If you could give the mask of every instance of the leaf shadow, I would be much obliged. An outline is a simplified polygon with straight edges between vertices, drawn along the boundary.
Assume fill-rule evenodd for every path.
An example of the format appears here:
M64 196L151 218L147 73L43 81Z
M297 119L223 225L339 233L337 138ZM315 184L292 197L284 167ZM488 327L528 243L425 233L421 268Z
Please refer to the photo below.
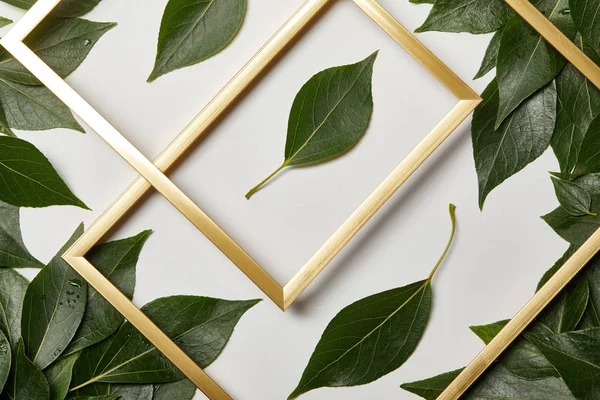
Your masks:
M433 175L443 173L443 166L455 152L457 148L470 145L470 127L469 123L463 123L452 136L455 140L450 140L419 168L417 175L402 186L389 202L386 208L375 215L359 233L360 238L353 238L354 245L343 250L331 263L326 269L320 278L315 279L305 293L300 296L287 311L288 313L301 314L306 314L314 310L327 294L327 288L334 282L340 279L343 273L347 272L349 261L355 258L363 252L368 245L382 233L383 228L398 221L396 216L405 210L403 206L409 199L422 197L425 189L425 184ZM365 265L353 264L352 268L361 268Z

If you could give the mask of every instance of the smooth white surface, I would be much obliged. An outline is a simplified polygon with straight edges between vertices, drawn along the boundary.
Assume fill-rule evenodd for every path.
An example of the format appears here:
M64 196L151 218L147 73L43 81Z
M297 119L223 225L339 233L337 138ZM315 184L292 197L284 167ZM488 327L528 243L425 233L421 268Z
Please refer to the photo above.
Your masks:
M285 283L410 149L454 105L453 97L348 0L342 0L329 9L189 155L170 176L278 280ZM341 308L368 295L426 278L445 245L449 232L448 203L456 203L459 225L456 243L434 282L434 305L428 328L416 352L402 368L369 385L354 388L320 389L305 395L302 399L417 399L399 388L400 384L462 367L484 346L467 327L511 317L532 294L538 280L568 246L538 217L556 206L547 171L558 168L551 152L491 193L483 213L477 208L477 190L468 123L464 124L402 188L285 314L267 299L248 312L238 326L228 346L208 371L235 399L284 399L293 390L325 326ZM145 154L153 158L301 4L301 0L250 2L241 33L225 51L203 63L163 76L150 85L145 81L153 66L158 28L166 0L103 1L87 18L98 21L115 21L120 24L101 39L82 66L67 81ZM321 166L287 170L250 201L243 199L244 192L281 164L290 105L298 89L310 76L326 67L359 61L379 48L380 52L375 68L374 85L375 113L365 139L348 155ZM135 302L140 306L154 298L177 294L191 294L233 299L265 298L260 291L165 200L155 194L143 203L114 233L114 237L129 236L149 227L154 231L139 261ZM26 243L38 258L47 261L82 220L89 226L135 177L134 171L91 131L86 136L73 131L20 133L43 151L79 197L95 211L91 212L65 207L23 211L22 223ZM428 32L417 37L468 82L478 68L490 37ZM411 31L425 19L430 6L409 4L406 0L386 0L381 3ZM1 3L0 14L18 20L21 11ZM471 84L481 93L489 77Z

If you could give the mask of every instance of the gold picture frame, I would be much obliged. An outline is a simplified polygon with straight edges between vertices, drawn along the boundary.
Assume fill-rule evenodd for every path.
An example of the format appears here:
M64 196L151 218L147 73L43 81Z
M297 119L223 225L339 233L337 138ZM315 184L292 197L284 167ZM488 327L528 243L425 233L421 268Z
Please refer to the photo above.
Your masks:
M539 314L565 287L585 266L600 249L600 228L577 251L510 321L482 351L471 362L442 393L436 400L455 400L465 393L487 369L518 337ZM592 83L600 89L600 67L596 64L550 21L528 0L504 0L511 7Z
M332 0L307 0L300 8L250 60L152 163L74 90L23 43L28 34L44 19L61 0L39 0L31 8L0 41L3 46L137 171L140 175L62 257L66 261L193 382L212 400L231 399L229 395L84 257L88 252L153 186L227 256L276 304L285 311L352 238L416 170L471 113L481 101L480 97L382 7L376 0L352 0L355 4L435 77L457 98L458 102L442 120L436 125L344 223L289 283L282 287L168 178L165 173L185 152L235 101L279 54Z

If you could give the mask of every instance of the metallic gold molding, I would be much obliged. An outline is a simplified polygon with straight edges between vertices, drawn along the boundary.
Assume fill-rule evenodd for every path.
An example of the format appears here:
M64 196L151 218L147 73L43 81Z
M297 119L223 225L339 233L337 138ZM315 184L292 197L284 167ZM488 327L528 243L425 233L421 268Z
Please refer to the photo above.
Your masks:
M515 316L495 338L473 360L436 400L456 400L466 391L527 327L538 315L584 267L587 263L600 249L600 229L584 243L584 244ZM550 21L528 0L505 0L509 5L588 79L600 90L600 68Z
M226 255L277 305L285 311L352 238L416 170L470 114L481 101L479 96L374 0L352 0L358 6L458 98L458 103L424 138L333 235L288 284L282 287L235 242L176 186L164 174L185 152L235 101L279 54L331 0L307 0L300 8L169 145L152 163L129 142L106 120L24 44L23 40L61 0L39 0L0 42L12 54L135 169L140 175L62 257L121 313L211 399L232 399L229 395L217 384L143 313L85 258L86 253L123 217L129 212L151 187L155 188L218 247Z

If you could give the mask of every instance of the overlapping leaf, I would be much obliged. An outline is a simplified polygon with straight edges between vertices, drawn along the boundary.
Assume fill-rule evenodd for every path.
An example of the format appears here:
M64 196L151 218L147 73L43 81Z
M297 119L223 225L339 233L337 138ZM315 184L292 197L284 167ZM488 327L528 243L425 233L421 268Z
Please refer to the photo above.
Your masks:
M534 380L523 379L512 374L501 365L497 364L488 370L471 389L461 396L461 400L486 400L490 399L499 400L576 400L562 380L553 377L544 379ZM402 388L427 400L435 400L456 377L460 370L420 381L403 384Z
M592 121L600 112L600 91L572 65L568 64L556 79L558 99L558 112L555 132L551 143L563 174L570 178L574 174L576 169L581 168L580 153L584 139L588 133L588 129Z
M246 0L169 0L165 9L162 20L158 39L157 54L154 68L147 81L152 81L160 76L177 69L192 65L209 58L223 49L233 40L240 28L246 12Z
M78 17L83 15L92 10L101 0L62 0L54 9L52 13L54 16L63 17ZM38 0L2 0L4 2L23 9L28 9Z
M474 155L479 185L479 204L482 208L488 194L505 180L522 169L541 155L549 145L554 130L556 117L556 88L554 84L550 84L523 103L498 129L494 131L494 125L499 105L499 93L497 81L493 80L482 94L483 102L474 113L472 125L472 138Z
M514 16L508 22L501 37L497 65L497 75L499 91L499 99L498 116L494 126L497 130L518 106L541 88L545 86L557 76L566 64L566 60L548 43L525 21L518 16ZM535 5L559 28L570 38L574 38L576 31L569 15L564 11L568 9L568 0L538 0Z
M0 394L3 390L9 375L11 367L11 359L12 357L11 344L5 335L1 330L0 333Z
M44 207L54 205L72 205L87 208L85 204L74 195L57 173L46 157L33 145L23 140L0 135L0 201L22 207Z
M153 400L169 400L173 399L184 400L192 400L197 390L196 386L193 383L186 379L177 382L158 385L155 388Z
M597 51L600 50L600 22L598 19L598 15L600 15L600 0L569 0L571 15L578 30L582 35L585 41L593 48Z
M32 50L50 67L63 78L71 73L82 63L96 43L102 36L116 25L115 23L102 23L76 18L62 18L48 17L41 22L25 40L28 47ZM35 76L9 53L5 51L0 57L0 78L26 85L39 85L40 83Z
M83 232L83 227L81 224L65 245L51 261L32 281L27 289L24 301L22 323L21 328L27 355L40 369L46 368L62 354L74 336L83 317L86 308L87 284L60 256L65 252Z
M433 2L434 6L424 24L416 30L417 32L436 31L453 32L486 33L495 31L504 25L514 13L506 3L502 0L438 0Z
M24 298L29 282L25 278L15 271L9 268L0 268L0 329L8 339L14 350L21 336L21 318Z
M576 217L571 215L561 206L550 213L542 217L563 239L574 245L581 246L600 226L600 219L598 216L588 215L580 216ZM588 193L591 197L591 201L590 212L597 214L600 209L600 174L590 174L579 178L574 181Z
M600 327L587 330L548 335L528 335L527 338L534 343L559 373L574 396L579 400L587 400L600 399L600 393L597 389L600 384L600 354L598 350L600 346Z
M218 356L229 339L236 324L246 311L255 305L259 301L232 301L192 296L175 296L155 300L141 309L197 363L203 368L211 364ZM75 365L72 383L74 389L79 390L95 382L110 383L161 383L177 381L183 378L181 372L175 367L135 328L127 321L115 335L103 342L83 350Z
M78 354L73 354L68 356L60 358L43 371L48 383L50 391L50 400L64 400L68 392L72 376L72 372L73 366L78 357Z
M552 178L552 180L557 198L559 202L566 212L573 216L579 216L588 215L595 216L595 213L590 211L591 203L591 196L580 186L577 183L556 178Z
M484 76L496 67L498 55L500 47L500 42L503 32L503 27L495 33L490 42L487 49L483 60L479 70L473 79L478 79Z
M93 248L86 256L89 261L123 293L131 299L134 292L136 276L135 269L140 252L151 231L144 231L134 237L98 245ZM89 285L86 310L78 330L64 354L70 354L97 343L107 338L119 329L124 320L123 316L102 296L93 288Z
M45 377L41 370L33 363L29 360L25 354L23 342L19 341L14 359L14 364L11 370L6 386L5 391L0 394L0 400L50 400L50 390Z
M0 201L0 266L4 267L23 268L27 267L34 268L40 268L44 265L29 253L23 241L20 226L20 215L18 207L5 203Z

